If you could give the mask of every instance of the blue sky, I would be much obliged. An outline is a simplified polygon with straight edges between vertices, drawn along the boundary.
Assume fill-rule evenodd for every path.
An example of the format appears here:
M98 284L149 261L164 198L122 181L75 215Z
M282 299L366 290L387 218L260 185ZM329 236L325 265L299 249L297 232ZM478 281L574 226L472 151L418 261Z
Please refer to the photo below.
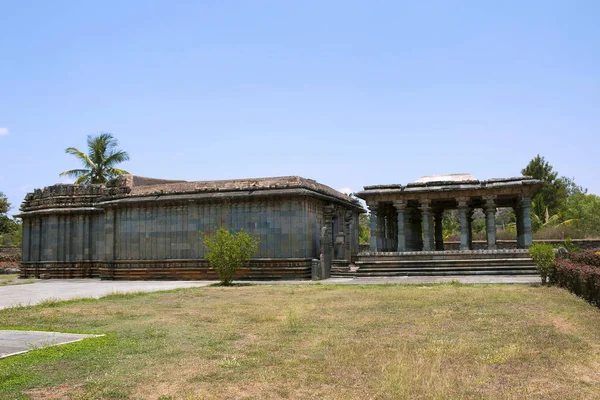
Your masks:
M61 181L59 172L80 166L63 150L70 145L84 150L86 135L111 131L132 159L121 166L137 175L190 180L204 180L300 174L338 189L360 190L366 184L407 183L423 175L469 172L481 179L514 176L539 152L563 175L569 176L594 193L600 194L598 155L600 143L600 2L596 1L271 1L0 1L0 189L17 209L26 192Z

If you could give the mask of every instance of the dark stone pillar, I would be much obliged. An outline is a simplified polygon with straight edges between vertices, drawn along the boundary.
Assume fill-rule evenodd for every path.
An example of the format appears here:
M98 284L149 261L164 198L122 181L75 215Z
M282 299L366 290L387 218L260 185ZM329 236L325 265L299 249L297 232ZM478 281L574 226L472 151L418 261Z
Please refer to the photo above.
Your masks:
M422 217L423 237L423 251L432 251L434 248L434 237L433 216L430 201L426 200L422 200L420 203L420 208Z
M393 203L397 213L397 247L396 252L403 252L407 250L406 238L405 233L405 216L406 202L400 200Z
M521 200L521 214L523 230L523 238L522 240L523 248L529 248L532 244L532 235L531 214L530 210L531 204L531 198L524 196Z
M351 263L352 255L352 233L351 226L352 228L353 215L352 211L346 211L344 215L344 229L345 227L344 236L344 259Z
M439 210L434 214L435 232L435 250L440 251L444 251L443 232L443 227L442 223L443 217L443 210Z
M523 233L524 228L523 227L522 210L521 205L519 200L517 200L516 205L514 208L516 219L517 241L517 248L522 249L524 248Z
M378 208L376 203L368 205L370 213L370 252L377 252L377 221L378 223L377 216Z
M422 232L422 217L420 209L417 207L413 208L412 221L412 230L413 246L414 250L418 251L422 250L423 243Z
M471 210L468 204L468 198L464 197L460 197L455 200L457 200L459 215L461 231L460 238L460 250L470 250L470 222L469 222Z
M484 196L485 204L485 208L484 208L486 219L486 225L487 247L488 250L494 250L497 248L496 243L496 225L495 220L496 210L496 206L495 202L496 196Z
M333 257L332 227L332 222L335 212L334 208L330 206L326 206L324 212L323 226L321 229L321 262L322 270L321 277L324 279L330 278L331 264Z
M413 236L412 213L412 208L406 208L403 213L404 215L404 225L405 245L406 251L410 251L415 249L413 242Z

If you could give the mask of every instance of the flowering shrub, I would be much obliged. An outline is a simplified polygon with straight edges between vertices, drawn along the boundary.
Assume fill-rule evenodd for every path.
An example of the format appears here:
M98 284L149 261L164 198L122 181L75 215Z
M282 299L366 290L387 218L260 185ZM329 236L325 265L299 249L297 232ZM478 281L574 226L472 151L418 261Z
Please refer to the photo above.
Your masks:
M556 284L560 287L565 288L596 306L600 306L600 268L595 266L574 262L573 257L571 260L565 259L555 259L555 274ZM582 259L586 256L580 256Z

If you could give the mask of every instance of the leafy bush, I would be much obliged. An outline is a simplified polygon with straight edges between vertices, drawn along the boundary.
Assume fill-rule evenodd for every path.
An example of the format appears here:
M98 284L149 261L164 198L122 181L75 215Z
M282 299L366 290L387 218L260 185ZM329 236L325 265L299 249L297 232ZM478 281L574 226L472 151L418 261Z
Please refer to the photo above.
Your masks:
M242 267L247 264L251 257L257 252L260 239L253 236L243 231L230 231L222 227L220 227L213 236L204 235L204 245L207 250L206 256L211 268L215 270L223 286L230 285L236 272Z
M570 258L574 263L585 264L591 266L600 268L600 251L596 250L583 250L585 251L576 252L571 255Z
M569 236L564 242L564 247L571 253L575 252L579 252L581 249L573 243L573 241Z
M558 286L565 288L596 306L600 306L600 268L588 265L576 263L571 260L565 259L556 259L555 261L556 271L555 269L556 282Z
M534 243L529 249L529 253L536 265L536 267L541 277L542 284L545 285L550 277L550 282L554 282L554 263L555 255L553 246L547 243Z

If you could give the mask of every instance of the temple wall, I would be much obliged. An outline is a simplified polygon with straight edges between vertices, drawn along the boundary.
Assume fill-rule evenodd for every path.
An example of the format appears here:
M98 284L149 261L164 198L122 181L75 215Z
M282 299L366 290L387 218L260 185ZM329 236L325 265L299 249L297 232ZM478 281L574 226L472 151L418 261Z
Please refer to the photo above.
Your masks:
M284 199L270 199L236 202L203 202L179 204L142 204L126 207L109 207L94 213L67 213L25 217L23 239L23 262L67 262L88 261L200 259L205 257L205 249L202 243L202 233L212 234L217 227L223 226L237 230L242 229L260 238L260 246L255 258L317 258L320 250L320 229L322 225L324 202L304 197Z
M237 230L241 229L260 238L260 246L255 258L309 258L317 255L312 239L311 224L306 218L307 212L306 200L297 199L242 202L195 203L160 205L145 205L111 210L106 225L105 235L107 242L114 240L114 249L108 248L106 260L160 260L205 258L205 249L202 243L202 233L212 234L216 228L222 226Z
M24 218L23 227L22 259L26 262L33 262L37 261L48 262L99 261L104 260L104 219L101 213L82 213L46 215Z
M129 196L130 186L106 187L99 185L70 185L62 184L36 190L28 194L22 206L23 236L21 276L56 278L100 277L106 279L216 279L215 273L209 268L203 244L203 234L213 234L218 227L246 231L260 239L259 249L248 265L239 271L238 278L263 279L292 278L310 278L312 259L319 258L321 250L321 231L326 207L331 218L332 244L341 232L349 232L346 253L338 252L344 257L358 250L351 245L358 242L357 225L344 226L344 216L351 218L347 211L351 209L357 222L360 208L356 205L296 186L293 181L290 187L269 187L269 195L262 192L252 196L252 185L246 193L237 186L231 191L208 187L207 191L194 187L195 193L163 192L156 187L156 196ZM254 181L241 183L254 185ZM314 185L309 180L304 185Z

